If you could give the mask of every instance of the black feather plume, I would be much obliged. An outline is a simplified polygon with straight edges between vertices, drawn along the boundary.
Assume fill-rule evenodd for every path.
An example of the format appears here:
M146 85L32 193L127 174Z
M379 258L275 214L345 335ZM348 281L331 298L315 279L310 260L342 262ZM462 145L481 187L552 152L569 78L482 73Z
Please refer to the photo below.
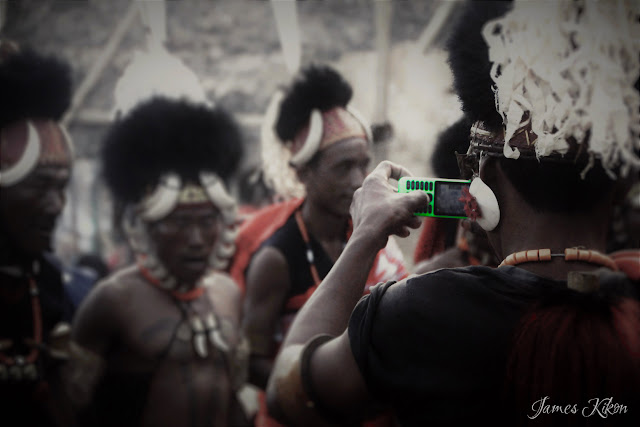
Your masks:
M71 100L71 70L68 64L59 58L42 55L29 48L22 48L18 52L7 55L0 63L0 128L17 121L28 118L52 119L56 121L60 120L65 112L69 108Z
M136 106L129 114L116 122L108 132L103 143L101 156L103 176L108 187L116 199L122 203L136 203L151 189L155 187L164 173L176 172L183 181L196 181L200 171L212 171L226 181L234 172L243 153L241 132L232 116L219 108L209 108L203 105L196 105L184 100L170 100L159 96Z
M275 127L278 137L283 141L288 141L294 138L297 132L307 124L313 109L318 109L323 112L338 106L344 107L350 102L353 93L351 85L334 69L325 65L310 65L300 72L286 92L280 108Z
M463 154L467 152L470 142L470 129L473 122L466 116L462 116L459 120L439 134L438 138L431 157L431 166L433 171L436 176L441 178L456 179L460 179L460 171L455 153Z
M495 97L492 90L493 82L490 76L491 64L489 60L488 47L482 36L482 28L488 21L500 17L510 10L512 3L508 1L470 1L466 3L465 8L460 18L454 26L447 44L448 56L448 61L454 77L454 86L462 105L462 110L473 120L483 120L489 128L496 130L502 127L502 119L495 107Z

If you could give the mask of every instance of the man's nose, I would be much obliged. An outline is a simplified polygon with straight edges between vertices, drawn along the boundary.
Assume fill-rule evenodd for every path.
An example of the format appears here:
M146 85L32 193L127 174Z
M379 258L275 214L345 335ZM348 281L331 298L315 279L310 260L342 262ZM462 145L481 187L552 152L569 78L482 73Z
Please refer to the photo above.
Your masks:
M201 246L205 244L204 235L204 231L200 225L194 223L187 226L187 244L190 246Z

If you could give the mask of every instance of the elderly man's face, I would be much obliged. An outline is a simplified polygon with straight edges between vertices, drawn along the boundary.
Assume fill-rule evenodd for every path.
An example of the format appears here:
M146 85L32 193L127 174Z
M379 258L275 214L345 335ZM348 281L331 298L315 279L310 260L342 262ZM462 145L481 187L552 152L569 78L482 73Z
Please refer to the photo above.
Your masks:
M66 201L65 190L69 180L71 171L70 166L39 165L25 178L21 181L8 187L0 187L0 219L3 231L15 247L20 251L30 255L36 255L50 248L56 221L63 209Z
M206 272L209 267L208 261L222 228L222 223L219 212L211 202L197 205L180 205L165 218L149 224L149 233L156 247L158 258L168 270L181 284L194 285Z

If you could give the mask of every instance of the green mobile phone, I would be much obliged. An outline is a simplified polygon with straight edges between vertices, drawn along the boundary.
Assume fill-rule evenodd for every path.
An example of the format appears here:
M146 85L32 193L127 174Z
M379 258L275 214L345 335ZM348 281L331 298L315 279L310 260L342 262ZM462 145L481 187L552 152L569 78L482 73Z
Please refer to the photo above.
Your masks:
M402 177L398 183L398 192L405 193L418 190L426 192L430 197L429 204L414 215L422 216L446 218L467 218L464 209L464 202L460 200L463 195L463 190L466 186L468 190L471 180L448 179L425 177Z

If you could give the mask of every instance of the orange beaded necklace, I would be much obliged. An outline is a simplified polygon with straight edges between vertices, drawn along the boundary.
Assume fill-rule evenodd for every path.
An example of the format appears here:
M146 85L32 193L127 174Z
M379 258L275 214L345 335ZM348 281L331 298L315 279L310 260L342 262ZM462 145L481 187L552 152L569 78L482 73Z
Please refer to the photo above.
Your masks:
M168 291L172 296L178 300L183 301L192 301L198 298L204 294L205 288L200 286L185 292L181 292L176 290L170 290ZM156 278L141 264L139 264L138 267L142 275L147 281L156 286L160 289L164 290L161 286L160 281Z
M584 249L572 248L566 248L563 254L552 254L550 249L545 249L527 250L513 253L507 256L501 263L499 267L506 265L516 265L528 262L537 262L550 261L554 257L564 257L564 261L584 262L603 266L617 271L618 269L614 260L608 256L597 251Z

